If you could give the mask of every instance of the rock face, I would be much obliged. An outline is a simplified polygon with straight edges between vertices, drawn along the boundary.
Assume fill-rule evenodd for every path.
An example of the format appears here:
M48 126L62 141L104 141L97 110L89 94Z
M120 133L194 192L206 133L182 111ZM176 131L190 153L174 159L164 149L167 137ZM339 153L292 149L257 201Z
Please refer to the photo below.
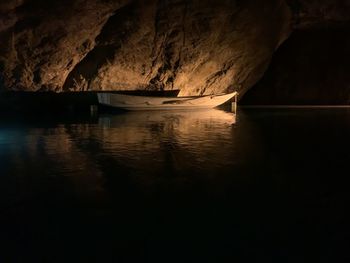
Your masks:
M350 76L349 72L350 64L350 29L339 28L337 29L320 29L296 31L292 35L289 40L285 42L275 54L271 64L264 76L252 89L247 92L241 102L245 104L343 104L350 104Z
M331 25L342 25L347 24L350 20L349 14L350 8L350 0L286 0L290 7L294 15L295 28L300 29L305 29L309 28L322 27L326 24Z
M350 77L349 73L350 63L350 15L350 1L336 0L324 0L320 1L312 0L304 1L289 1L294 14L294 31L290 38L285 42L275 54L269 69L260 82L247 93L241 102L245 104L350 104Z
M68 75L75 67L95 46L95 39L109 18L115 10L125 5L127 1L122 1L66 0L62 1L28 0L11 0L0 4L0 71L3 84L7 89L33 91L42 90L61 91Z
M242 94L259 80L265 71L274 52L290 33L291 27L291 10L284 0L259 1L247 0L218 0L214 2L209 0L149 0L145 1L119 0L55 0L51 1L37 0L12 0L0 4L0 81L2 89L36 91L40 90L55 91L113 90L128 89L169 89L180 88L182 95L207 94L237 89Z

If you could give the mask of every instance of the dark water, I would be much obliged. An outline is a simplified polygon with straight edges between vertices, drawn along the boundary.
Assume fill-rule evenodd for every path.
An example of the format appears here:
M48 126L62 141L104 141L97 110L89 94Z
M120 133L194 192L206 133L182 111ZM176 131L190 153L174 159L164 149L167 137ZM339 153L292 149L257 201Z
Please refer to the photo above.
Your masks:
M17 117L0 119L0 262L350 262L349 249L350 219L347 214L350 202L350 111L345 109L303 109L275 110L257 109L240 111L236 118L231 114L223 111L166 113L131 113L62 119L55 117L35 118Z

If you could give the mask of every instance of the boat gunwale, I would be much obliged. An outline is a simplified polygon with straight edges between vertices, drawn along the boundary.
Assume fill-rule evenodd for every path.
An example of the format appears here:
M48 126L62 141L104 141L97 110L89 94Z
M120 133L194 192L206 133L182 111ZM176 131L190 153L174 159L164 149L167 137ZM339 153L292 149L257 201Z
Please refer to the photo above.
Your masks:
M211 94L195 96L178 96L174 97L168 96L170 97L162 96L152 96L134 95L118 93L106 92L100 92L103 93L109 93L112 95L118 95L134 97L152 98L163 99L163 98L166 99L192 99L210 97L215 97L229 95L237 96L239 92L236 91L229 93ZM100 93L99 91L98 93Z
M171 110L186 109L214 108L237 96L239 92L235 91L230 93L210 94L202 96L194 96L172 97L141 96L137 96L114 93L102 93L98 94L99 103L107 106L129 110L163 110L167 109ZM223 101L215 104L204 102L202 101L208 101L217 100ZM107 100L100 98L106 95L110 98ZM114 102L110 101L114 99Z

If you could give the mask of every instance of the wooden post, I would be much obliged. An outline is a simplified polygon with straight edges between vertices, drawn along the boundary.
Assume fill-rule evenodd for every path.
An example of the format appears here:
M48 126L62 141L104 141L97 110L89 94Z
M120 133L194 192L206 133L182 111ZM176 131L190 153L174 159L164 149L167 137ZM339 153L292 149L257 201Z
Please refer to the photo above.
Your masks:
M231 110L235 115L237 112L237 94L233 97L231 105Z
M90 112L91 116L95 116L97 114L98 110L98 106L96 105L90 105Z

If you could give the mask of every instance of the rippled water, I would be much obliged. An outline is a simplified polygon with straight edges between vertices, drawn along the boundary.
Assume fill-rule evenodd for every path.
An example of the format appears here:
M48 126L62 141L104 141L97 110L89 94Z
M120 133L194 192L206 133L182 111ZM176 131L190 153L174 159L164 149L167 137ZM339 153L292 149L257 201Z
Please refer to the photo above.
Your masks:
M349 239L349 218L345 215L349 205L348 181L350 154L350 112L345 109L313 109L265 110L241 110L237 116L221 110L189 112L154 112L106 114L88 118L61 119L49 118L2 118L0 124L0 239L5 244L0 247L0 262L129 262L226 262L230 261L279 262L329 262L344 256Z

